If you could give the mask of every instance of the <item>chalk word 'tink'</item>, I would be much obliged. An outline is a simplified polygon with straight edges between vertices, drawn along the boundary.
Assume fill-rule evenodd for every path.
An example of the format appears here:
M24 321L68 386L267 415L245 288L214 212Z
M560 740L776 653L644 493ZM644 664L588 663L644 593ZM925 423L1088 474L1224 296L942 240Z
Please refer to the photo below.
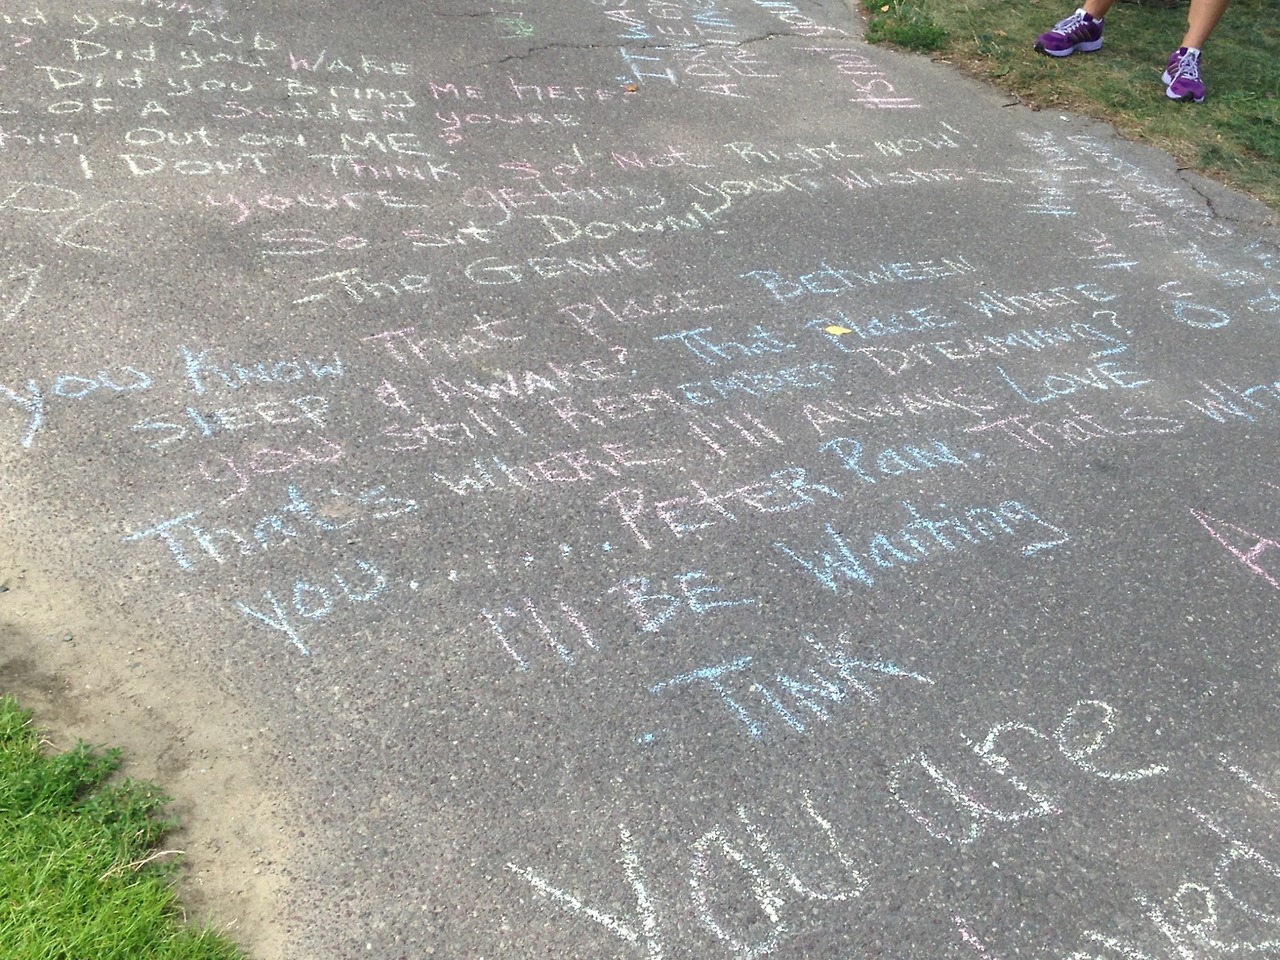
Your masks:
M924 685L934 685L932 678L900 668L891 662L864 660L847 654L846 634L840 636L837 649L830 649L809 634L804 640L818 652L825 664L844 683L838 683L825 673L810 668L807 676L794 676L779 672L769 681L774 687L754 678L753 657L746 656L727 662L694 670L651 685L648 692L658 694L671 690L683 692L711 691L751 738L761 742L765 737L766 719L777 719L796 732L806 733L811 723L831 721L830 707L845 701L853 692L869 703L879 702L879 695L870 683L870 677L908 679ZM744 695L728 688L728 679L740 673L746 692L760 699L774 713L763 718L746 707Z

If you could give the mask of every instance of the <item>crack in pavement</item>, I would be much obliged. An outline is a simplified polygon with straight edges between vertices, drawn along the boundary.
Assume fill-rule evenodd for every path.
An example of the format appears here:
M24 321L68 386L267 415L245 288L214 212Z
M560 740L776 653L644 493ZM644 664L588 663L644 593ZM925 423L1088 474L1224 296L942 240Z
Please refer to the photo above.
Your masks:
M1176 176L1181 181L1204 202L1211 219L1224 219L1229 221L1235 219L1221 214L1217 209L1212 197L1198 184L1190 177L1184 176L1191 168L1179 166L1176 170Z
M1223 222L1257 227L1268 226L1274 227L1280 225L1280 216L1265 204L1234 188L1213 179L1189 166L1179 166L1175 172L1177 179L1202 200L1211 219Z

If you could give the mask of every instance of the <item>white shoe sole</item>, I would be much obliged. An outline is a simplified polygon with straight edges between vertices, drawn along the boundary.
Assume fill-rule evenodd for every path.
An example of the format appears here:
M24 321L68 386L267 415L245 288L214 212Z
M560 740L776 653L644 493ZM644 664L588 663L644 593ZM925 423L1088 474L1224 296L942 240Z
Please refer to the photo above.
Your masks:
M1036 51L1054 57L1065 57L1077 52L1095 52L1101 49L1104 41L1101 40L1079 44L1067 50L1058 51L1050 50L1039 44L1035 46Z

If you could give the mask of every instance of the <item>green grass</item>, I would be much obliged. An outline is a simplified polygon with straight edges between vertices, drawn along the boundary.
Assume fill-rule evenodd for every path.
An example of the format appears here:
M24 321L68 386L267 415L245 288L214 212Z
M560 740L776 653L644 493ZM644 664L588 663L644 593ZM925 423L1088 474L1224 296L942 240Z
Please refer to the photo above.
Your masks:
M915 49L930 49L1038 107L1066 109L1107 120L1128 136L1151 143L1175 156L1183 165L1248 191L1280 212L1280 23L1275 16L1275 0L1234 0L1205 48L1204 75L1209 88L1205 104L1169 102L1159 81L1168 55L1180 42L1186 24L1186 4L1117 2L1107 16L1106 45L1098 52L1054 59L1032 51L1034 39L1075 8L1076 0L896 0L886 3L862 0L870 15L867 38ZM935 46L921 42L941 35Z
M174 823L162 815L167 799L153 785L136 781L108 782L120 761L119 751L96 752L83 743L65 753L47 755L29 718L12 698L0 696L0 955L7 960L241 960L244 954L220 936L185 925L173 891L171 857L156 845Z
M875 4L873 0L864 0L864 5L872 13L868 23L866 37L869 42L887 42L909 49L923 52L934 51L943 48L949 39L949 32L928 14L921 3L910 0L892 0L887 4Z

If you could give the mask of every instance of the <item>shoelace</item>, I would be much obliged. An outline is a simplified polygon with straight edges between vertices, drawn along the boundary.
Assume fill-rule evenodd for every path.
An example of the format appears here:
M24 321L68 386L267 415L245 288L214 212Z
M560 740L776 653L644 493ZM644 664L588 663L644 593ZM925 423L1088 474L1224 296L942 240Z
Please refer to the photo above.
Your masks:
M1085 26L1085 14L1078 10L1067 18L1064 19L1055 25L1053 32L1068 37L1077 30Z
M1183 56L1180 60L1175 71L1175 78L1185 78L1189 80L1199 80L1199 57L1189 54Z

